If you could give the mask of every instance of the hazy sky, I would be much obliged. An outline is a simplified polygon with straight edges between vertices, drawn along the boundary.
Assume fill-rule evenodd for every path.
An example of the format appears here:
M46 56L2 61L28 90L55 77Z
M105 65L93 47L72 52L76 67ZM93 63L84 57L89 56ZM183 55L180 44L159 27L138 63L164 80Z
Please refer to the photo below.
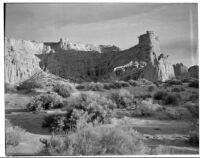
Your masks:
M6 14L5 19L6 25L5 32L6 36L23 39L41 41L58 41L60 37L68 37L72 42L79 43L110 44L118 45L122 49L126 49L135 45L138 43L138 36L146 32L146 30L153 30L160 38L162 52L169 55L171 63L183 62L185 65L190 66L198 63L198 17L197 4L133 4L135 3L129 4L122 3L115 4L111 3L103 4L91 4L84 3L86 4L6 4Z

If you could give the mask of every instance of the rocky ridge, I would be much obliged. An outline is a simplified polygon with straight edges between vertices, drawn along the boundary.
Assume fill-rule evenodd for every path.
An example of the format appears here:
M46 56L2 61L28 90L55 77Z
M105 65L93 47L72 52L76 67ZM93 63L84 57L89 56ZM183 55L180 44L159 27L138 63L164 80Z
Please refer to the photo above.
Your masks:
M168 61L168 57L161 52L159 44L159 38L151 31L147 31L146 33L140 36L138 44L126 50L121 50L115 46L97 45L99 46L91 45L86 45L74 44L66 40L61 39L59 42L45 43L39 43L30 41L10 39L11 38L5 38L5 79L7 83L18 83L27 79L36 72L42 70L64 78L79 81L101 81L109 79L123 79L135 78L133 79L144 78L153 81L164 81L174 77L174 73L173 66ZM115 72L115 69L124 67L123 71L120 76Z

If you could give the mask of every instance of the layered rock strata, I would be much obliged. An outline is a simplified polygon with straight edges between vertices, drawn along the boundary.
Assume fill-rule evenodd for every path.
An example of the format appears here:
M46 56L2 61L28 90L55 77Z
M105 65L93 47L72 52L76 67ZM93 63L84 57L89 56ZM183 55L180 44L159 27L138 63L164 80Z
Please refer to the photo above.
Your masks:
M148 31L139 37L139 41L137 45L128 49L121 51L117 46L95 45L86 45L74 44L66 40L61 39L59 42L40 43L28 41L5 38L5 80L9 83L18 83L28 78L39 69L67 79L70 79L78 81L100 81L110 79L121 79L134 78L132 79L144 78L153 81L164 81L170 79L174 76L173 66L168 61L168 56L162 54L159 44L159 38L152 31ZM117 74L115 70L120 67L124 70L121 75Z

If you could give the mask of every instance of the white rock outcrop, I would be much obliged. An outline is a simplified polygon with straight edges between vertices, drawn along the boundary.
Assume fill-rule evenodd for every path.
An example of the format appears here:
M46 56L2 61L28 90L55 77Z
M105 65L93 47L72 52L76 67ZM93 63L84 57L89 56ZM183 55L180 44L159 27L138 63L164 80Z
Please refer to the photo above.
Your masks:
M82 44L74 44L66 40L61 39L59 42L53 42L39 43L31 41L17 40L10 38L5 38L5 81L9 83L17 83L27 79L33 74L39 70L42 70L59 76L66 79L70 79L78 81L99 81L113 78L117 79L132 78L136 79L143 78L153 81L164 81L170 79L174 76L173 66L168 61L168 57L161 53L159 43L159 39L152 31L148 31L139 37L139 43L135 46L122 51L117 46ZM117 75L115 70L113 69L120 68L124 70L122 75Z

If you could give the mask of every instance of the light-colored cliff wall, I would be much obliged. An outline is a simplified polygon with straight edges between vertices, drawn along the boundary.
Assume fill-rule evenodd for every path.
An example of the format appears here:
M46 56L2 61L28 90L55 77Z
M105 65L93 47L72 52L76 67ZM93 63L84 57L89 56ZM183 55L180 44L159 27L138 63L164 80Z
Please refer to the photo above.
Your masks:
M39 61L41 61L34 55L37 54L41 54L43 51L44 46L43 43L38 43L29 41L21 40L16 40L12 38L5 38L5 82L8 83L17 83L27 79L39 69L40 69L39 65Z
M145 78L151 81L155 81L159 80L164 81L174 77L174 73L172 65L168 61L167 56L163 55L160 50L159 41L158 37L151 31L147 31L147 32L139 37L139 43L135 46L129 49L121 51L115 46L109 46L101 45L97 46L91 45L80 45L73 44L68 41L62 41L51 43L40 43L28 41L5 38L5 76L6 82L11 83L15 83L20 82L30 77L33 73L39 69L41 69L45 71L59 76L64 78L71 79L79 81L94 81L107 79L115 77L117 79L123 79L123 76L119 76L114 73L114 68L122 66L127 64L131 62L131 61L140 63L144 62L146 65L139 69L135 68L133 69L129 69L125 73L127 78L130 72L130 77L135 79L140 78Z

